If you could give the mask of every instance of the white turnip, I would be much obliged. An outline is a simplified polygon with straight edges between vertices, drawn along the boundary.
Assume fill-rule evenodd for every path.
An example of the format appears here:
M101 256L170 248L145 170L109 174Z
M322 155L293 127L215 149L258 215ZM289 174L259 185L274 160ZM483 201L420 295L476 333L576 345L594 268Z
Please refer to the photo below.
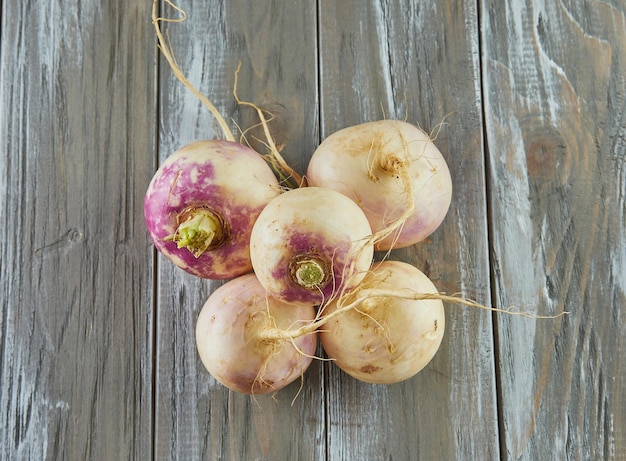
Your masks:
M262 209L274 198L280 194L280 187L272 170L258 153L247 147L230 141L212 140L195 142L185 146L169 156L156 173L147 190L144 203L144 211L147 228L156 248L175 264L189 273L203 278L216 279L230 278L249 272L252 268L249 249L250 234L254 223Z
M304 187L288 191L271 201L261 213L253 227L250 242L252 265L260 282L270 295L287 302L320 304L356 285L371 265L374 250L371 241L371 229L362 211L352 200L333 190L315 187Z
M320 330L320 340L326 353L338 367L357 379L370 383L389 384L405 380L416 374L432 359L439 347L444 334L445 324L444 308L434 285L429 278L414 266L399 261L386 261L375 265L358 287L346 296L329 304L323 311L328 320Z
M376 244L377 251L405 247L423 240L438 228L447 213L451 201L452 183L448 167L442 155L426 132L411 124L395 120L382 120L345 128L332 134L323 141L313 155L307 169L308 185L332 188L351 198L362 208L369 221L374 233L381 234Z
M312 321L315 316L315 309L309 305L293 305L268 297L254 274L247 274L227 282L213 292L204 305L199 315L196 326L196 344L201 361L212 376L231 390L249 394L262 394L277 391L302 376L311 363L317 344L317 332L312 332L293 338L286 336L289 331Z

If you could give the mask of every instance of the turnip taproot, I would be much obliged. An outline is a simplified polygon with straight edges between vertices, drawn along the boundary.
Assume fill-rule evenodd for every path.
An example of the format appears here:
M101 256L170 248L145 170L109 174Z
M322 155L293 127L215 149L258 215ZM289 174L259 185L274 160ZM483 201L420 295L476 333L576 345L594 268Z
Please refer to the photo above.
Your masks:
M196 344L201 361L212 376L231 390L249 394L262 394L277 391L302 376L311 363L317 346L317 333L313 331L297 338L277 337L276 332L286 333L290 330L313 321L315 317L315 309L310 305L300 305L288 304L267 296L254 274L247 274L227 282L212 293L201 310L196 325Z
M358 287L342 299L331 302L324 310L324 315L328 315L348 305L352 308L326 322L320 333L320 340L327 355L343 370L350 375L365 382L387 384L403 381L415 375L431 360L437 351L444 335L445 319L443 304L440 299L410 299L421 298L425 294L436 296L437 290L429 278L415 267L406 263L395 261L385 261L375 265Z
M362 124L342 129L328 136L314 152L307 169L308 185L326 187L339 191L354 200L363 210L369 221L374 233L381 233L381 239L376 244L377 251L405 247L423 240L438 228L447 213L451 201L452 183L448 167L442 155L428 135L416 126L403 121L391 120L382 120Z
M371 229L362 211L352 200L333 190L316 187L304 187L285 192L270 202L260 214L253 228L250 241L250 249L253 268L260 282L270 295L287 302L320 304L357 285L371 264L373 253L373 246L370 239Z
M144 209L146 224L155 247L175 264L191 274L204 278L217 279L231 278L248 272L252 269L249 250L250 234L254 223L262 209L274 198L280 194L280 187L274 173L258 153L242 145L228 141L213 140L190 143L168 157L152 179L145 196Z
M235 138L226 121L214 104L191 83L184 74L178 65L170 45L168 41L161 30L160 23L175 23L184 22L187 16L185 11L176 5L170 0L165 0L164 4L168 5L181 15L179 19L171 19L158 16L158 12L159 0L153 0L152 15L152 20L161 53L168 63L176 78L198 98L214 117L221 129L226 140L235 142Z

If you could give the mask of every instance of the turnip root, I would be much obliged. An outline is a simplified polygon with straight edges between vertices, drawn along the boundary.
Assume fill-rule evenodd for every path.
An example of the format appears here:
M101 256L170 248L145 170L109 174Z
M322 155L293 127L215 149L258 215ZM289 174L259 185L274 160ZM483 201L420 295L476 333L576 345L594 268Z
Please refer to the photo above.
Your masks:
M259 216L253 228L250 241L250 249L253 268L260 282L270 295L284 301L298 303L320 304L358 284L371 264L374 249L371 243L371 230L367 220L360 208L347 197L333 190L315 187L305 187L288 191L271 201Z
M385 261L375 265L358 287L344 297L330 303L324 310L324 315L329 319L320 330L320 339L324 350L337 366L353 377L369 383L390 384L405 380L413 376L429 363L437 351L444 335L445 323L443 303L437 296L437 290L429 278L414 266L399 261ZM433 294L433 299L420 299L423 294ZM338 313L343 308L346 312Z
M280 188L274 173L258 153L243 145L228 141L213 140L191 143L169 156L156 173L149 186L144 200L144 211L147 228L156 248L176 265L195 276L212 279L227 279L249 272L252 268L249 249L250 235L254 223L263 208L274 198L280 194Z
M295 338L271 336L270 332L287 332L313 320L315 316L315 309L309 305L293 305L268 297L254 274L247 274L230 281L215 290L205 303L199 315L196 326L196 344L201 361L212 376L231 390L249 394L262 394L277 391L302 376L311 363L317 344L317 333L313 332Z
M411 124L395 120L385 120L361 124L340 130L327 137L313 154L307 169L308 185L331 188L351 198L363 209L374 233L382 233L380 240L375 244L378 251L404 247L422 241L439 227L446 215L451 201L452 183L448 167L442 155L426 132Z

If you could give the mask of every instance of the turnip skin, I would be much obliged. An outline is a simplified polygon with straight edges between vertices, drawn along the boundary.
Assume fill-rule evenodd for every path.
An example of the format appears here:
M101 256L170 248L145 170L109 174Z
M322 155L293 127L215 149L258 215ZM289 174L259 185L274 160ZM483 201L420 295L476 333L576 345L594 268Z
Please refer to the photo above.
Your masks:
M435 286L426 275L412 265L397 261L385 261L374 265L372 270L357 288L341 301L345 304L361 300L355 307L330 320L320 330L320 340L327 355L339 367L354 378L370 383L389 384L400 382L413 376L425 367L435 355L443 338L445 326L445 315L442 301L438 299L428 299L416 300L390 296L379 297L374 295L377 290L394 291L398 293L437 293ZM338 309L337 301L325 307L324 315L328 315Z
M314 187L304 187L285 192L268 204L258 217L251 234L250 247L253 268L260 282L270 295L287 302L317 304L324 302L357 284L369 268L373 257L373 246L370 241L371 229L361 209L347 197L333 190ZM312 281L310 287L298 282L296 272L301 267L300 263L306 264L310 261L319 262L319 268L324 280L318 284Z
M251 268L249 249L250 232L257 217L266 204L280 193L278 182L273 172L258 153L247 147L230 141L208 140L188 144L169 156L156 173L147 190L144 202L144 211L146 223L150 236L156 248L176 265L189 273L199 277L211 279L227 279L249 272ZM199 253L185 247L179 248L177 242L171 239L176 233L179 219L187 210L207 209L216 214L222 227L222 239L215 246Z
M246 274L230 281L220 287L208 298L199 315L196 326L196 344L202 363L212 376L231 390L248 394L261 394L278 391L302 375L310 365L317 346L318 337L315 332L301 336L292 340L287 338L273 339L264 334L270 330L289 331L315 319L315 309L309 305L293 305L268 297L254 274Z
M376 244L377 251L404 247L420 242L433 233L443 221L451 204L452 184L449 169L441 153L427 134L412 124L396 120L382 120L353 126L339 130L326 138L314 153L309 163L306 176L309 185L331 188L348 196L361 206L375 234L387 228L400 218L407 208L407 199L401 169L407 168L407 177L412 183L415 207L403 226Z

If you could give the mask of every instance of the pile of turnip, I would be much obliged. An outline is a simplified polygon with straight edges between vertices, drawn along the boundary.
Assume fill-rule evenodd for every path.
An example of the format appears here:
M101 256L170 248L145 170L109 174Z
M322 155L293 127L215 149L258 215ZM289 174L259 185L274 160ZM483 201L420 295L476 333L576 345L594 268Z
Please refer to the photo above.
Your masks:
M412 377L428 364L441 344L445 328L443 300L483 307L463 299L442 295L427 276L411 264L392 260L394 249L417 244L436 231L446 216L452 198L452 181L446 161L428 134L413 124L396 120L380 120L342 129L328 136L312 154L306 173L302 178L286 164L273 144L263 110L256 108L268 138L269 154L262 154L235 140L221 114L183 77L161 32L154 2L153 18L160 48L178 78L202 99L222 127L225 139L200 141L179 148L159 167L146 192L144 209L147 228L155 247L171 262L193 276L228 281L210 295L197 318L195 339L201 361L214 378L234 391L251 394L275 392L302 376L316 356L320 342L326 357L352 377L370 383L396 383ZM285 177L296 178L295 187L286 187ZM374 251L385 251L382 261L374 261Z

